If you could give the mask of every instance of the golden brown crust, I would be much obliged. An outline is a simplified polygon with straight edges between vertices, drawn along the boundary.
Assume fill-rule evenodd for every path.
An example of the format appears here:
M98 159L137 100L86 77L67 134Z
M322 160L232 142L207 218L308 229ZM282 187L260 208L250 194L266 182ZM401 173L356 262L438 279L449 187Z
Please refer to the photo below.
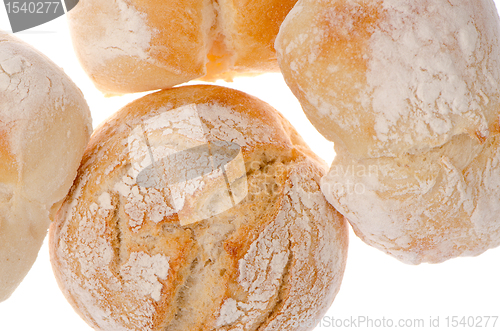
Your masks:
M287 121L267 104L236 90L212 86L184 86L151 94L126 106L95 132L85 154L77 179L50 231L50 251L56 277L65 295L85 320L95 329L188 330L308 330L312 321L324 314L338 290L345 265L348 232L344 220L326 201L320 191L319 181L324 172L323 165L304 152L305 144L296 149L293 141L302 142ZM191 164L189 153L178 159L167 156L167 163L160 156L166 145L177 150L177 156L205 139L214 149L220 141L236 143L241 149L240 168L231 160L226 167L227 182L220 185L219 177L210 175L202 181L192 179L191 195L184 192L184 203L178 206L173 179ZM148 167L147 155L155 155L155 168L165 175L165 186L144 186L139 179ZM228 189L235 203L227 208L217 209L226 199L222 187ZM207 212L207 205L216 213ZM204 129L196 136L200 125Z
M230 80L235 76L279 71L274 50L274 41L282 21L297 0L252 1L254 2L198 0L158 1L150 0L112 1L83 0L68 15L75 50L82 65L99 89L107 94L116 94L168 88L193 79L212 81L218 79Z

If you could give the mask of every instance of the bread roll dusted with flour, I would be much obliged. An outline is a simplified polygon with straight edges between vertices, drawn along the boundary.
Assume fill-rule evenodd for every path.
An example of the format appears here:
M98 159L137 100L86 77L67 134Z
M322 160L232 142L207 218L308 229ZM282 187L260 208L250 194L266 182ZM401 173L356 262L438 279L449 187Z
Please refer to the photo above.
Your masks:
M267 104L242 92L214 86L187 86L150 94L126 106L94 133L73 187L50 230L50 250L54 271L63 292L78 313L96 330L310 330L330 305L339 288L345 265L347 246L347 228L343 218L326 200L320 190L319 181L325 172L323 163L312 153L289 123Z
M80 62L97 87L103 92L109 94L118 94L145 91L166 88L195 79L209 80L222 79L230 80L233 76L279 71L273 44L280 25L297 0L216 1L196 0L181 1L93 0L81 0L68 15L73 44Z
M308 117L320 132L334 143L337 154L329 173L322 182L322 189L328 199L351 223L356 233L366 242L408 263L440 262L453 257L475 255L500 244L500 197L499 94L500 72L499 17L492 0L411 0L339 0L317 1L300 0L286 19L277 38L276 46L279 62L287 82L300 101Z
M35 260L48 228L50 222L68 191L74 179L92 129L89 109L80 91L61 70L48 59L28 45L8 34L0 31L0 301L7 299L28 272Z

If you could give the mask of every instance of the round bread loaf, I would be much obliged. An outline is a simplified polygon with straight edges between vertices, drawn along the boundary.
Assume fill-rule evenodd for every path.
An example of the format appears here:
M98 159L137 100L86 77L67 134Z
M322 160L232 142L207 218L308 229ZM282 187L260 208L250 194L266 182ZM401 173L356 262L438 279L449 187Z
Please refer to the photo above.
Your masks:
M85 321L98 330L310 330L331 304L339 289L345 265L348 241L347 222L326 200L320 190L319 181L325 172L323 163L309 149L297 133L283 117L266 103L236 90L213 86L186 86L150 94L126 106L95 131L87 149L75 183L50 230L50 252L55 275L65 296Z
M274 41L280 25L297 0L214 1L198 0L181 1L135 0L81 0L68 15L70 29L75 50L83 67L98 89L107 94L116 94L145 91L166 88L198 78L205 80L225 79L229 80L236 75L279 71L274 48Z
M309 119L324 136L335 143L336 156L329 173L322 182L322 189L330 202L349 220L358 236L368 243L408 263L439 262L456 256L475 255L500 244L500 196L499 97L500 71L499 18L492 0L336 0L318 1L300 0L287 17L277 38L278 59L286 81L300 101Z
M28 45L0 30L0 301L7 299L28 272L36 258L50 223L72 184L92 129L89 109L80 90L75 86L59 67Z

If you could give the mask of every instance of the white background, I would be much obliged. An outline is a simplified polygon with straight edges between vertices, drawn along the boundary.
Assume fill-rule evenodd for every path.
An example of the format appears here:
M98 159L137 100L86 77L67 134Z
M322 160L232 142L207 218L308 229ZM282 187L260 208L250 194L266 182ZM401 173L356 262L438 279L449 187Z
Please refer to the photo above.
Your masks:
M432 317L434 324L439 316L439 328L436 323L434 329L470 329L466 327L447 328L446 317L458 316L458 320L465 316L500 316L500 249L493 249L478 257L454 259L441 264L412 266L406 265L387 255L364 244L351 231L348 263L341 289L321 326L315 330L331 330L337 328L328 324L332 318L349 320L342 329L386 329L377 325L390 318L394 324L393 329L410 330L423 329L409 326L417 319L422 320L428 328ZM79 331L91 330L72 309L61 293L53 277L46 243L40 251L39 257L29 274L13 295L7 301L0 303L0 331L24 330ZM92 112L94 127L125 104L138 97L139 95L105 98L97 91L81 69L74 55L66 24L65 17L15 35L38 49L63 68L84 93ZM278 73L249 79L237 79L232 83L220 83L252 94L268 102L285 115L298 130L316 153L330 164L334 156L332 145L317 133L302 113L300 106ZM4 6L0 3L0 30L10 30ZM367 324L349 325L352 317L355 321L359 316L372 319L373 327L366 328ZM500 317L493 329L491 320L486 329L483 318L482 330L500 330ZM400 318L408 327L397 328Z

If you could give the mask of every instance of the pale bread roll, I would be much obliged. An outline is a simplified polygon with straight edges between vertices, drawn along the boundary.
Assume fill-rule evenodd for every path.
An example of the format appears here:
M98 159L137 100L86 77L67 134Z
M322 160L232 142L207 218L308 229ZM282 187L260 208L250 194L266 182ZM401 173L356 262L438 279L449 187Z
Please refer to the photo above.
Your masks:
M274 41L280 25L297 0L215 1L199 0L185 0L167 1L149 0L145 1L131 0L81 0L68 15L69 25L75 50L81 64L98 89L107 94L120 94L166 88L195 79L209 80L222 79L230 80L235 76L279 71L274 48Z
M31 47L12 36L0 31L0 301L7 299L25 276L35 260L48 228L50 222L73 182L85 148L92 130L90 112L82 94L61 69Z
M322 184L322 189L328 199L351 223L356 233L366 242L408 263L439 262L457 256L476 255L500 243L499 97L500 75L499 19L493 0L381 0L340 0L316 1L300 0L286 19L277 38L276 46L279 62L286 81L300 101L309 119L324 136L334 142L337 156Z
M323 163L314 155L287 121L266 103L239 91L213 86L186 86L150 94L124 107L94 133L73 187L50 230L50 252L55 275L65 296L85 321L98 330L310 330L329 307L339 289L346 261L348 234L345 220L326 200L320 190L319 181L325 172ZM230 148L237 147L231 158L221 163L218 148L222 142L231 142ZM210 167L211 162L224 165L225 174ZM206 146L211 145L203 154L195 151ZM207 165L210 171L196 172ZM204 162L209 153L214 160Z

